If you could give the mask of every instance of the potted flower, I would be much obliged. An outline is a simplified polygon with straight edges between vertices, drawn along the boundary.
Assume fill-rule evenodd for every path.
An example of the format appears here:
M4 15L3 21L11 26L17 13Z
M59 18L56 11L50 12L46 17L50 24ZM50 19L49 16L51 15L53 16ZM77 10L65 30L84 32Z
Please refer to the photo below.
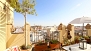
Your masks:
M36 44L35 45L34 50L37 51L42 51L46 49L47 49L47 43L40 42Z
M31 45L26 45L28 46L23 45L21 46L20 47L21 51L29 51L29 50L31 47Z
M79 36L75 36L75 43L79 43L80 37Z
M49 45L51 49L59 49L60 47L60 42L57 40L50 40L50 44Z
M88 42L89 44L90 40L89 36L84 36L85 40L87 40L87 44Z

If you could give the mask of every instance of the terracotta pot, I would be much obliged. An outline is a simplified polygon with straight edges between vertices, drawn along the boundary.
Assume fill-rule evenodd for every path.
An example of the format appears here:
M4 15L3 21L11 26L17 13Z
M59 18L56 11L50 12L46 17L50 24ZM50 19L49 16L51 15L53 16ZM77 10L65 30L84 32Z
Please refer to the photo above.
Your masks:
M60 43L54 44L49 43L51 44L49 45L51 49L59 49L60 47Z
M75 43L79 43L79 40L75 40Z
M42 51L47 49L47 44L43 44L45 45L35 45L34 50L35 51Z
M86 39L87 41L88 44L90 41L90 39Z

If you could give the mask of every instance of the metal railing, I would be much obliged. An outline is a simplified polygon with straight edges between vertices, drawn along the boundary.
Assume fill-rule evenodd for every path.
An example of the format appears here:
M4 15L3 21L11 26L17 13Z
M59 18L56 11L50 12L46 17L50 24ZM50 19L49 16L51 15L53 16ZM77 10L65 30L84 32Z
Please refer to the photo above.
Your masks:
M39 31L35 31L37 32L31 32L30 35L30 41L33 43L37 43L41 41L42 41L46 42L44 41L48 38L48 36L47 32ZM49 38L52 40L54 40L54 39L59 41L59 33L55 33L55 31L50 33L50 37Z

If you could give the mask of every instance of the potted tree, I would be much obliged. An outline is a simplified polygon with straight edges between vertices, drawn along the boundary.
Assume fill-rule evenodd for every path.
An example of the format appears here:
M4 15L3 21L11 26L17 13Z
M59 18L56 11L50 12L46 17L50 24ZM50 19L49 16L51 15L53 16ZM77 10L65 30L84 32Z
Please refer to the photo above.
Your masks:
M51 40L49 45L51 49L59 49L60 47L60 42L57 40Z

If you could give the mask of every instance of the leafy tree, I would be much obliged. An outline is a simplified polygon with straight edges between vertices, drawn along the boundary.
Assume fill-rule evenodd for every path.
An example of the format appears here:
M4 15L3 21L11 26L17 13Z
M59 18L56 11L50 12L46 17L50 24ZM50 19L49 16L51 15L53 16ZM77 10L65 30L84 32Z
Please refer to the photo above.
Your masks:
M27 47L27 42L26 29L26 15L29 14L33 15L37 15L35 9L34 10L35 2L34 0L20 0L23 2L19 2L19 0L7 0L12 8L14 8L15 11L22 14L24 16L25 20L25 44Z

